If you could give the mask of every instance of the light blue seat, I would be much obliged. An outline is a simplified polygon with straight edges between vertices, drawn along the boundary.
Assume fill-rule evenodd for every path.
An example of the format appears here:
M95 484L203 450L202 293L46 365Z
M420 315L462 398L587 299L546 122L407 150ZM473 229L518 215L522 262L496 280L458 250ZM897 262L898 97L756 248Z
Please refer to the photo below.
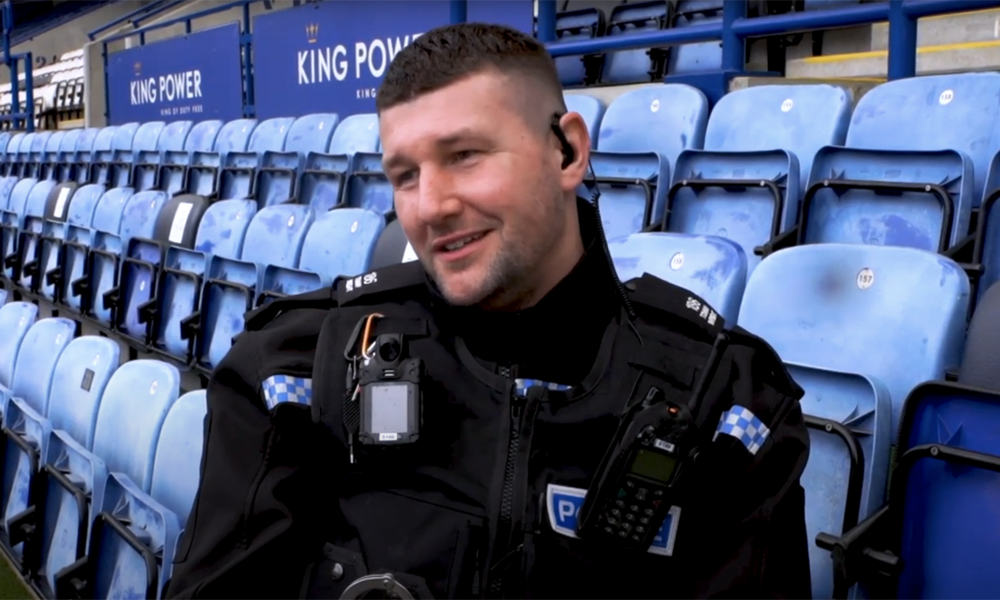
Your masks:
M604 35L606 26L604 12L599 8L594 7L562 12L557 15L556 24L556 37L561 42L590 39ZM587 70L582 56L565 56L555 58L555 64L561 83L564 88L582 87L587 84Z
M803 187L807 183L814 155L823 146L843 144L851 114L852 98L846 89L829 85L774 85L747 88L726 94L716 104L708 120L703 150L685 150L678 155L671 182L676 192L668 200L669 213L665 230L726 237L739 243L748 257L750 273L762 259L755 250L794 228L798 218ZM745 182L741 187L704 186L697 183L705 180Z
M159 213L168 200L166 193L158 191L145 191L133 194L126 203L121 216L121 223L118 231L109 232L95 229L90 253L90 271L87 275L89 296L87 314L103 325L110 326L115 323L120 296L117 287L122 255L126 253L130 240L135 237L152 238Z
M192 151L188 178L188 192L210 198L219 189L220 179L220 172L225 156L232 152L245 152L251 137L258 124L257 119L239 119L225 123L218 132L212 150L198 150Z
M105 183L110 187L131 187L132 163L135 153L143 149L155 148L156 140L165 123L159 122L150 123L129 123L119 126L115 132L112 141L111 159L103 164L95 183Z
M55 179L60 182L65 182L74 180L74 175L73 171L76 155L77 148L86 130L84 129L73 129L65 132L58 149L52 164Z
M46 143L41 165L40 178L46 180L50 179L55 180L57 176L57 170L59 153L64 139L69 131L63 130L58 130L51 133Z
M708 114L708 100L700 90L684 84L664 84L648 86L624 93L609 105L602 120L597 148L590 158L601 191L600 208L606 236L610 240L636 233L663 220L672 164L683 150L702 147Z
M263 152L255 186L259 206L268 206L288 201L298 197L296 186L307 156L313 152L323 152L327 149L338 122L338 116L334 114L310 114L298 118L293 122L288 130L283 150L267 150Z
M160 121L141 123L133 135L131 147L127 149L115 150L111 174L111 182L114 187L131 187L137 191L144 191L152 186L155 182L156 167L159 162L158 143L167 123ZM135 167L150 160L155 163L153 169L141 169L142 174L151 171L153 176L143 183L135 179L137 172ZM115 135L120 137L122 129Z
M201 218L193 250L172 245L167 251L160 288L157 294L156 318L151 349L188 362L192 359L193 351L192 346L197 337L198 309L208 265L213 256L226 259L238 259L242 256L245 234L257 211L257 203L251 200L225 200L211 204Z
M622 281L641 277L645 272L697 294L709 304L711 308L718 312L728 324L736 323L747 275L747 259L741 247L730 240L718 237L658 232L633 234L609 243L609 248L617 273Z
M7 148L11 139L13 134L8 131L2 131L0 134L0 174L5 167L8 156L7 155Z
M179 395L179 372L175 367L162 361L139 359L125 362L112 375L101 398L94 428L93 447L88 449L65 431L54 429L50 437L44 469L46 476L45 505L40 511L41 563L46 585L61 597L67 597L71 578L83 575L76 570L86 568L85 552L76 551L81 543L85 549L91 525L104 509L105 490L111 473L127 476L144 490L149 488L152 477L153 461L163 421ZM61 579L55 576L72 565L78 568L67 570L67 578Z
M8 297L8 293L7 290L0 288L0 307L2 307L6 302Z
M67 155L67 162L73 163L67 167L64 167L64 179L68 181L76 181L81 184L89 183L91 172L90 168L91 160L95 150L96 140L102 128L84 128L78 137L76 146L72 153Z
M38 306L27 302L15 301L4 304L0 309L0 330L3 334L0 338L0 411L6 401L6 396L12 385L16 361L24 337L31 326L35 323L38 313Z
M115 126L107 126L99 130L93 142L88 166L88 176L83 182L95 183L105 185L110 188L114 187L110 182L110 172L115 150L126 150L131 148L131 137L138 124L133 123L133 129L129 125ZM116 135L120 128L125 130L121 136Z
M325 152L311 152L307 154L298 193L299 203L309 205L318 213L327 211L343 202L345 184L348 174L358 169L357 162L367 155L369 159L380 151L380 144L377 114L354 114L342 120L335 129Z
M584 94L576 93L578 94L564 94L564 98L568 112L577 112L582 116L587 125L589 135L590 135L592 148L596 148L601 124L606 108L603 102L595 97Z
M216 140L223 125L222 120L210 120L200 122L190 127L183 142L182 148L177 149L171 148L163 151L161 164L158 175L158 189L166 192L172 196L185 190L188 169L191 164L194 153L211 153L215 146Z
M198 337L198 362L203 368L213 369L229 350L234 336L243 331L245 313L254 307L261 287L265 265L292 267L298 264L304 239L316 216L310 206L287 204L260 208L250 223L245 236L242 253L239 260L213 256L210 261L200 308L200 327Z
M101 526L95 529L91 542L93 563L90 567L94 597L111 598L127 596L137 588L147 590L147 597L159 598L172 572L172 561L180 534L184 527L198 488L203 445L203 422L207 413L206 394L204 389L187 393L176 400L163 421L156 449L150 483L146 488L121 473L111 473L104 495ZM105 522L113 520L143 541L141 555ZM150 580L144 569L135 569L148 556L163 558L154 574L155 579Z
M58 294L61 305L73 313L87 314L91 307L92 292L87 271L87 264L90 250L98 231L114 233L120 230L122 216L125 206L133 194L131 188L114 188L102 193L94 210L90 225L67 224L61 259L61 274ZM100 185L96 191L102 190L104 186Z
M6 210L0 211L0 258L2 262L0 272L0 278L12 281L17 277L19 250L20 233L23 229L27 206L32 191L39 182L36 178L24 178L19 180L12 190Z
M157 297L159 292L161 267L169 247L193 248L195 242L199 224L209 204L208 200L191 194L183 194L166 201L155 217L155 223L150 236L134 236L127 243L127 252L122 261L115 291L111 294L114 298L114 327L119 333L143 346L147 345L155 329Z
M8 140L4 155L3 176L4 181L9 180L16 182L20 174L19 167L20 163L21 145L27 134L23 133L14 133ZM4 186L7 187L12 186L13 182ZM28 150L27 144L24 152Z
M1000 73L967 73L929 76L892 81L875 87L860 99L854 111L844 147L822 148L814 161L811 184L821 186L811 202L803 205L801 243L834 242L902 246L942 252L967 236L972 211L980 202L990 162L1000 148L1000 114L996 109L1000 88ZM897 187L881 194L837 183L841 180L873 182ZM944 199L927 192L927 186L939 186L947 193ZM909 184L914 191L899 192L898 184Z
M53 135L53 131L38 131L33 134L28 157L28 163L26 169L22 176L37 179L42 179L42 167L44 163L45 153L49 138Z
M685 75L720 70L722 66L722 45L718 40L709 42L699 42L674 46L670 50L666 75ZM673 28L680 28L717 23L722 21L723 0L679 0L673 18Z
M666 51L661 48L643 48L637 49L612 51L606 52L601 79L602 84L643 83L660 80L665 67ZM671 3L665 0L652 1L615 5L608 20L605 37L616 37L647 33L664 29L670 27Z
M368 153L355 155L354 161L357 167L347 177L343 199L339 207L362 208L384 215L394 210L394 192L388 179L381 169L381 154Z
M255 197L257 191L254 187L257 171L260 166L263 155L266 151L279 151L283 149L288 132L295 119L291 117L281 117L266 120L257 125L250 137L246 151L231 151L224 156L220 176L219 199L243 199Z
M23 537L20 527L12 527L12 520L29 508L35 500L32 492L32 483L44 452L49 426L45 419L56 367L63 352L74 338L76 325L72 320L64 318L47 318L36 321L24 336L18 355L11 388L6 395L3 422L5 433L4 469L0 494L2 498L3 516L0 522L0 542L19 564L23 549Z
M17 256L13 270L17 286L23 290L35 292L34 281L39 268L38 255L40 248L39 242L43 231L44 222L54 209L57 198L49 194L57 183L53 180L40 180L34 185L29 193L25 206L17 248Z
M53 214L47 217L43 225L43 236L40 241L39 275L44 277L38 285L38 293L43 297L54 302L61 302L62 284L66 279L65 261L62 255L64 244L71 227L81 230L90 230L97 204L105 191L105 186L92 184L78 187L69 200L61 196L56 198Z
M385 226L385 220L382 215L370 210L358 208L341 208L318 216L306 235L297 267L293 269L271 265L265 267L261 294L265 297L289 296L330 286L337 277L360 275L369 270L375 246Z
M817 419L810 431L815 444L802 482L806 490L807 530L811 541L821 532L840 535L844 522L865 518L884 501L890 447L894 442L903 402L913 387L930 379L943 379L946 371L960 364L969 296L969 279L954 261L930 252L910 248L839 244L815 244L780 250L761 262L748 280L738 323L773 346L807 394L802 401L803 412ZM830 554L810 544L814 596L828 598L832 587ZM847 505L850 457L848 442L853 437L864 453L864 479L857 505ZM841 440L833 440L823 426L828 421L846 431Z
M159 175L166 162L168 152L178 153L183 151L187 136L193 125L192 121L176 121L168 124L160 124L161 128L154 147L149 148L144 141L141 148L134 152L133 160L131 186L137 191L142 191L154 189L163 189L160 184ZM136 143L139 144L140 135L147 136L141 127L136 136ZM142 127L146 127L153 124L146 124Z

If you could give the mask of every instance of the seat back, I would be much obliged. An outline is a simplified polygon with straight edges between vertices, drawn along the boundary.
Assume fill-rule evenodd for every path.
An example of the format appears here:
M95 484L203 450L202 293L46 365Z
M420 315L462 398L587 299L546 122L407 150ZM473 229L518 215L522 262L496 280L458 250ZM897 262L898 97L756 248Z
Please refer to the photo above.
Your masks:
M278 205L260 209L249 224L244 241L242 260L261 265L268 264L281 267L293 268L298 264L304 238L315 218L314 213L310 207L302 205Z
M180 151L184 150L187 138L193 126L193 121L176 121L164 126L161 131L154 148L161 153L169 151Z
M722 46L719 40L678 45L671 47L667 65L667 75L683 75L720 70L722 62ZM717 23L722 20L723 0L679 0L673 18L673 28L680 28Z
M585 8L577 10L562 12L557 15L556 26L556 36L558 40L566 42L576 40L592 39L604 35L606 27L605 14L600 8ZM555 62L560 81L564 88L582 87L586 82L587 75L583 57L579 56L556 57Z
M16 361L24 338L30 327L35 323L38 312L38 306L29 302L16 301L7 303L0 307L0 330L3 334L0 338L0 385L8 389L12 386Z
M250 139L257 126L257 119L240 119L227 122L221 127L216 138L214 149L215 153L225 154L231 152L242 152L247 149Z
M195 152L211 152L215 147L216 141L223 126L223 121L219 120L210 120L197 123L189 131L185 140L183 150L188 153Z
M117 369L106 386L98 413L94 436L93 452L105 461L108 471L127 475L141 490L149 492L152 478L153 462L163 421L179 394L179 373L176 367L161 361L145 359L127 361Z
M206 209L199 225L194 247L197 251L225 258L239 258L242 253L243 244L247 229L257 211L256 203L249 200L226 200L213 203Z
M606 53L601 81L605 84L642 83L661 80L665 64L665 54L643 48L637 49L610 51ZM606 37L621 37L661 30L670 26L671 2L664 0L651 1L616 5L613 9L607 23Z
M202 456L204 423L207 412L206 392L202 389L184 394L173 405L163 422L154 461L150 495L177 516L182 528L186 522L200 483L200 467Z
M867 376L884 385L892 401L892 433L897 431L902 404L912 388L923 381L944 378L945 371L960 364L969 298L969 279L955 261L928 252L907 248L836 244L819 244L790 248L775 253L759 264L747 283L738 324L767 340L785 361Z
M290 126L284 141L284 152L298 152L302 157L311 152L325 152L336 129L339 119L337 114L316 113L302 116L296 119Z
M1000 371L996 368L1000 361L1000 298L1000 285L993 285L983 293L978 301L969 326L961 365L958 376L959 381L966 385L1000 391Z
M271 150L280 151L284 146L289 130L296 119L289 117L280 117L268 119L258 124L251 135L248 142L247 151L261 154L265 151Z
M596 149L600 127L606 108L603 102L597 98L585 94L577 93L573 94L565 93L564 98L568 111L579 113L583 118L587 126L591 141L591 147Z
M359 152L367 152L372 153L380 151L380 140L377 114L368 113L349 116L340 121L333 133L327 150L327 154L352 155Z
M394 208L394 195L392 187L385 175L379 172L354 172L348 176L344 193L345 204L349 207L365 209L384 215Z
M74 338L76 326L72 320L60 317L41 319L35 322L24 336L18 354L11 389L12 395L23 400L40 415L47 415L49 394L56 365L61 353Z
M632 234L628 237L608 244L618 276L625 281L648 273L694 293L709 304L699 310L709 322L714 324L716 311L728 324L734 324L738 317L747 275L747 259L739 245L722 237L656 232Z
M64 431L85 448L89 450L93 447L94 431L100 402L111 377L120 364L120 345L110 338L88 335L73 339L62 352L54 370L47 415L54 429Z

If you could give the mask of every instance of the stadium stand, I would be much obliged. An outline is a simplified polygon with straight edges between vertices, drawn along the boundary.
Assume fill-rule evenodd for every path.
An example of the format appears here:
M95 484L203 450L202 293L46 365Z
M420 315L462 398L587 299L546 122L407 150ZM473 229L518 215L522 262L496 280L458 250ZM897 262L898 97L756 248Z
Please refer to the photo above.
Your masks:
M996 501L1000 456L996 432L1000 403L996 340L1000 324L1000 103L1000 73L951 72L874 81L861 94L840 82L773 80L717 95L700 77L727 68L725 43L700 34L683 43L622 44L629 37L702 31L729 22L722 0L680 0L609 3L571 2L553 19L555 44L605 43L556 61L569 109L582 114L591 133L593 173L581 195L597 198L615 268L624 280L649 272L701 295L726 322L758 333L774 346L806 393L803 403L812 446L804 483L814 598L995 597L999 588ZM44 598L161 597L197 486L207 377L243 329L244 312L279 297L308 291L416 256L395 219L391 189L382 171L377 115L345 103L283 114L175 114L132 120L110 116L112 124L84 128L83 49L33 71L35 118L31 130L14 129L11 87L0 86L0 412L5 453L0 472L0 549L33 590ZM747 2L743 30L757 18L821 18L824 11L870 11L838 26L878 20L905 5L928 11L931 0L886 3L806 0L791 16L765 2Z

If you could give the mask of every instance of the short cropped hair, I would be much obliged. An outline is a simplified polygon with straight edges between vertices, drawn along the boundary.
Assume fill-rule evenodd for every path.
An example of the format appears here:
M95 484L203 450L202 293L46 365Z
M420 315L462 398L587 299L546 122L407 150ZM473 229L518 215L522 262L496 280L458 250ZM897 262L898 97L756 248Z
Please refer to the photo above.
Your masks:
M436 28L422 35L399 52L392 61L376 94L376 109L379 114L393 106L411 101L424 94L439 90L469 76L491 69L505 75L521 75L530 77L534 86L541 86L557 97L560 105L565 109L561 85L554 62L544 45L534 38L509 27L482 23L461 23Z

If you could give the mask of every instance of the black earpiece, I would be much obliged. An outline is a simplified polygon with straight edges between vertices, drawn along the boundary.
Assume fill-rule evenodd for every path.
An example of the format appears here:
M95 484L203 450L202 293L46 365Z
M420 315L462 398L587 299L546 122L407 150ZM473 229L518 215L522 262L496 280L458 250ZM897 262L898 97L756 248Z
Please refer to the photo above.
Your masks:
M551 126L554 133L561 144L564 157L562 164L563 169L567 168L575 159L575 150L568 140L560 124L561 115L555 114L552 118Z

